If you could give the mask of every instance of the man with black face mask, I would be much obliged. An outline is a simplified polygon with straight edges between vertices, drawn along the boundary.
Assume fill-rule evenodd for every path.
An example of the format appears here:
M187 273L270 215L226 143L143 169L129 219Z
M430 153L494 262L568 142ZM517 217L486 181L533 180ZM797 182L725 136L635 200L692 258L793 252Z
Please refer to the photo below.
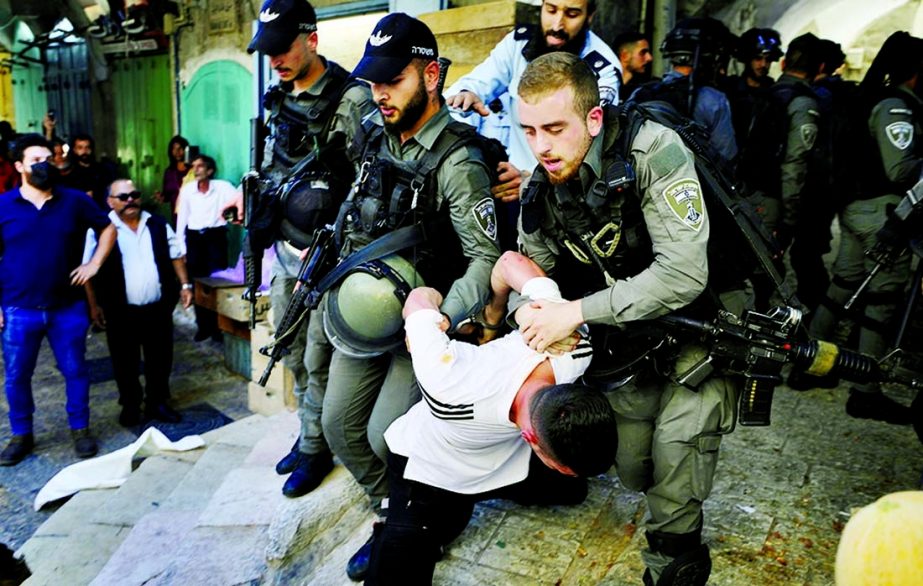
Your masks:
M491 114L486 104L508 91L510 95L512 122L508 150L510 163L518 169L525 171L533 169L538 163L528 146L516 112L519 79L529 62L544 54L555 51L565 51L577 55L588 64L597 76L602 98L613 103L618 103L619 78L622 67L619 59L605 42L588 29L596 8L596 0L544 0L541 7L540 26L519 26L505 37L492 51L489 57L468 74L462 77L445 92L447 105L451 108L467 112L472 110L485 117Z
M0 323L5 371L5 388L13 437L0 456L0 465L15 465L28 455L34 446L31 378L43 338L47 337L65 382L68 418L78 457L90 457L97 453L97 445L89 430L89 381L85 358L85 338L89 320L82 286L97 273L116 240L116 231L104 213L83 194L74 190L55 186L56 170L49 160L52 154L50 144L41 135L29 134L20 138L12 149L14 164L22 179L21 187L0 195ZM81 265L85 234L89 228L98 233L99 246L89 261Z

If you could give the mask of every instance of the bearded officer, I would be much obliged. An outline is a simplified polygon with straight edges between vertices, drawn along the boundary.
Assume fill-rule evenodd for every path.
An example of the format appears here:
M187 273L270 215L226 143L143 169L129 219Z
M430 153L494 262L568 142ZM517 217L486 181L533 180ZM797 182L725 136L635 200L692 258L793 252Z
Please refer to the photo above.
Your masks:
M367 85L351 80L347 70L317 54L318 38L315 10L307 0L269 0L263 5L259 18L259 27L248 48L266 55L281 83L268 89L264 99L268 114L269 135L265 144L262 174L275 188L289 179L291 170L305 157L316 157L316 162L309 166L305 180L289 194L284 205L271 208L257 206L264 216L256 222L279 228L265 235L258 254L273 240L276 257L272 267L271 303L276 327L281 320L292 295L301 264L299 253L309 245L313 229L334 221L339 204L344 200L355 172L363 118L375 112ZM288 497L301 496L316 488L333 467L331 453L322 432L321 411L330 353L319 318L310 320L296 336L283 363L293 371L301 427L299 437L289 454L279 462L276 469L279 474L291 474L281 490ZM251 231L251 239L261 237Z
M643 326L645 321L682 310L685 315L701 315L714 309L692 305L708 284L707 242L710 228L692 155L675 132L648 120L642 124L634 137L619 137L625 130L617 110L602 110L593 73L574 56L558 52L538 58L525 70L519 85L519 118L539 163L523 196L520 236L523 251L561 284L563 297L577 300L565 303L532 302L517 309L516 317L525 340L538 352L567 337L583 324L589 324L594 344L608 337L606 354L628 334L622 330ZM727 379L709 378L694 391L677 384L639 360L640 369L597 370L594 378L605 383L618 420L617 470L626 487L646 492L648 516L645 525L649 548L641 552L646 565L645 584L663 586L675 584L705 585L711 566L708 548L702 542L702 504L711 490L722 435L733 430L736 390ZM683 372L705 355L705 349L687 342L659 360L674 372ZM634 382L620 387L614 381L628 374L634 375ZM618 182L628 189L613 190L606 186Z
M440 69L436 39L425 24L400 12L385 17L376 25L353 75L370 83L373 97L382 116L384 127L371 130L363 152L359 178L353 193L340 211L338 226L343 244L341 264L349 262L349 253L375 247L399 253L364 264L328 292L323 303L325 329L334 348L323 410L323 432L335 453L367 493L379 516L387 515L384 500L387 494L385 429L420 399L410 360L403 348L401 309L395 298L424 283L445 295L439 310L445 315L444 327L449 329L482 310L488 298L490 273L499 255L491 180L496 161L487 161L478 136L470 126L452 121L438 91ZM347 570L351 579L361 580L367 570L371 540L351 558Z

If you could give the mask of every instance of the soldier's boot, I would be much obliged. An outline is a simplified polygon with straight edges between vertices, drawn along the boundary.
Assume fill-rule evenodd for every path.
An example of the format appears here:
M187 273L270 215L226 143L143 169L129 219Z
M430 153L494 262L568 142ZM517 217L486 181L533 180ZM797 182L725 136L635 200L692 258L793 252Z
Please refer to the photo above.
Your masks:
M864 392L851 388L846 405L847 414L855 418L872 419L896 425L908 425L912 423L912 413L911 409L889 398L880 391L876 392Z
M662 570L656 582L648 568L643 577L644 586L706 586L712 567L708 546L701 543L701 530L685 534L673 534L648 531L646 536L650 550L674 559Z

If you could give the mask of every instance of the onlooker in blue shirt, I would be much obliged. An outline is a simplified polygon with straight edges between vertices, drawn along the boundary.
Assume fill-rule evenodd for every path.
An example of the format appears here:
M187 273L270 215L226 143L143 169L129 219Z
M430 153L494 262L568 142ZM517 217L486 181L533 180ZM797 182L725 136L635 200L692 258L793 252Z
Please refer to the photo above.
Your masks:
M32 417L35 408L32 396L31 381L42 339L47 336L66 385L66 407L78 457L90 457L97 452L96 440L89 433L89 381L85 358L85 338L89 320L83 286L99 269L111 250L116 239L116 231L103 211L82 192L54 186L55 170L49 159L52 153L49 143L37 133L20 137L11 151L15 169L21 176L21 187L0 195L0 294L2 341L12 438L0 456L0 465L15 465L31 451L34 445ZM85 235L89 228L99 232L99 246L89 263L81 264Z

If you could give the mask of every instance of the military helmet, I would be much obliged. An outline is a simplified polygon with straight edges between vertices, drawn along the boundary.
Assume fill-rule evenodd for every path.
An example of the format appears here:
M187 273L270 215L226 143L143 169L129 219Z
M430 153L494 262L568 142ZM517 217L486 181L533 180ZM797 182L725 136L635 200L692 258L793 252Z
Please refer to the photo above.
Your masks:
M363 263L348 273L338 285L326 295L324 309L324 329L329 341L339 351L354 358L368 358L377 356L400 345L404 339L403 330L402 308L411 289L425 285L423 280L409 261L397 255L390 255L383 258Z
M687 18L680 21L666 36L660 47L661 53L676 65L687 65L694 66L700 64L709 65L714 63L727 53L729 43L733 37L725 25L718 20L708 17L702 18ZM696 63L697 54L700 62Z
M760 55L764 55L774 62L779 60L783 54L781 47L781 38L778 32L769 28L751 28L743 33L740 37L735 54L735 58L739 61L746 63Z
M284 186L279 200L281 215L280 231L285 239L301 250L310 246L314 231L335 219L337 202L329 178L321 175L299 178Z

